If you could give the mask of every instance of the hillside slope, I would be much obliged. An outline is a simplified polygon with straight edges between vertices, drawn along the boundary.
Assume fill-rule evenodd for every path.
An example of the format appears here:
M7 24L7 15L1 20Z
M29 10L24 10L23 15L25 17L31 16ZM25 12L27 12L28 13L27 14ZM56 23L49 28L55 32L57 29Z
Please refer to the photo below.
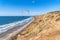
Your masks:
M51 12L47 14L39 15L41 16L37 16L33 17L36 19L28 26L29 27L25 29L20 33L19 33L16 40L60 40L60 11L54 11L56 12Z

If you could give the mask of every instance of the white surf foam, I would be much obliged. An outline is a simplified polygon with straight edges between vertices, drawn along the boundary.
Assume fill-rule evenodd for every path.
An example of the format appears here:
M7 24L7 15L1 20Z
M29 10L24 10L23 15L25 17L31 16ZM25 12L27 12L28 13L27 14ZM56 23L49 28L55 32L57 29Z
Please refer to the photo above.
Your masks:
M33 17L29 17L31 18L28 18L24 20L11 23L0 26L0 34L7 31L8 30L18 26L22 26L29 22L33 19Z

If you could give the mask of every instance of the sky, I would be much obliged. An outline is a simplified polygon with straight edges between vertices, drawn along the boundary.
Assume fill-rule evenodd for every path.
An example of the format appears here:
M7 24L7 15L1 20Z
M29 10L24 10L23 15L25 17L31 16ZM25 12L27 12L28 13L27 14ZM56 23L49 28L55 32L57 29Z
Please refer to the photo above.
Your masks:
M32 16L41 15L52 11L56 11L60 10L60 0L0 0L0 16Z

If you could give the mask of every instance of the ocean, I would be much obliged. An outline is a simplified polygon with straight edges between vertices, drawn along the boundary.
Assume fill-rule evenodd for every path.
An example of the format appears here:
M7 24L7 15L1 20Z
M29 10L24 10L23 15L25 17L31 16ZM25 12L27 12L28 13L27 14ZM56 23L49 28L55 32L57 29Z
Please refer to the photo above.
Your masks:
M0 25L3 25L14 22L23 20L29 18L31 16L0 16Z

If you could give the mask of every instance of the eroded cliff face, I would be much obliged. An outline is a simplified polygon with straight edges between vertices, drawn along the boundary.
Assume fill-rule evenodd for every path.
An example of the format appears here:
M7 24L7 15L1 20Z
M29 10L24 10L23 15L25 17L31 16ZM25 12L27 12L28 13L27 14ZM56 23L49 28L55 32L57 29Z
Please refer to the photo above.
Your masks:
M19 33L16 40L60 40L60 11L55 11L57 12L50 12L50 13L38 16L33 17L36 19L28 26L28 28L24 29L20 34Z

